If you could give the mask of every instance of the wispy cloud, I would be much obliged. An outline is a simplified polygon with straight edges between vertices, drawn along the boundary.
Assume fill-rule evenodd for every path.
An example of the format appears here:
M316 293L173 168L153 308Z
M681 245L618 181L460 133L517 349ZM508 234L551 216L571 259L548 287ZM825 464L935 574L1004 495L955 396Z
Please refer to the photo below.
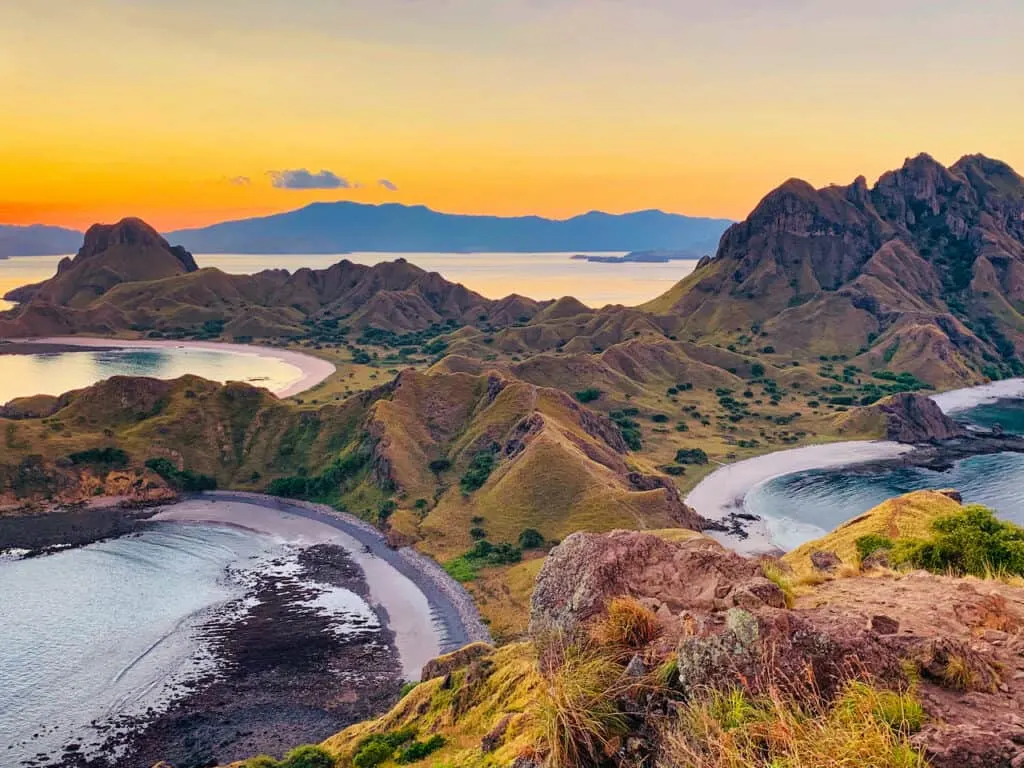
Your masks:
M249 186L251 183L251 178L247 176L235 176L227 179L228 183L235 186Z
M393 192L398 191L398 186L394 183L389 180L385 179L381 179L377 182L380 187Z
M306 169L291 169L268 171L272 185L276 188L294 190L330 189L347 189L353 186L350 181L328 170L324 170L314 173Z

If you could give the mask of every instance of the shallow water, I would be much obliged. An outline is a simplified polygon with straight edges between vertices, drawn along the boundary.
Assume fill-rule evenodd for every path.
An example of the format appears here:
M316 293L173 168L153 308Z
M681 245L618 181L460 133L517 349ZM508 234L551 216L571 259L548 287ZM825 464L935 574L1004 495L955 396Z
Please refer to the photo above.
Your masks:
M165 379L175 378L190 373L214 381L244 381L276 392L302 377L302 372L298 367L274 358L216 350L173 348L150 348L103 351L79 351L24 355L0 355L0 405L14 398L42 394L58 395L71 390L88 386L115 375L147 376Z
M89 722L139 714L168 700L172 687L211 669L211 658L200 629L216 610L245 611L243 598L248 577L258 570L265 573L291 553L280 540L250 531L216 525L163 522L150 524L143 533L26 560L0 561L0 739L0 765L13 765L40 752L58 753L71 739L87 745L96 736L87 730ZM325 586L311 606L334 618L337 631L345 631L352 619L375 623L376 617L359 597L346 590Z
M325 268L343 259L369 265L401 258L429 271L437 271L450 281L459 282L489 298L499 298L515 293L540 300L570 295L593 307L615 304L636 305L653 299L694 270L697 262L688 260L663 263L603 264L571 259L569 253L353 253L336 255L233 255L229 254L195 255L199 267L216 267L231 274L250 274L269 269ZM0 261L0 296L15 287L44 280L52 276L61 257L17 257ZM623 255L617 252L599 255Z
M1024 525L1024 454L1004 453L968 458L957 462L948 470L939 472L921 468L905 467L867 471L855 468L815 470L785 475L755 487L745 496L746 511L765 518L773 544L787 550L824 535L844 522L865 512L890 498L916 490L954 488L962 493L965 503L978 503L992 508L1002 518ZM954 413L956 419L967 424L990 429L998 424L1008 433L1024 434L1024 400L1001 400Z

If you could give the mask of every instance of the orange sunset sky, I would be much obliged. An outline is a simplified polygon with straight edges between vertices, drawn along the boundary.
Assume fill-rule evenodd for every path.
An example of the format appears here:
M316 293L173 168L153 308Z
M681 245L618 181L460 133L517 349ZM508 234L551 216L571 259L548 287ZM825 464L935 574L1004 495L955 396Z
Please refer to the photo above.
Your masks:
M128 215L140 215L165 230L296 208L315 200L420 203L448 212L568 216L595 208L615 212L646 208L740 219L771 187L794 175L820 185L876 175L922 150L949 164L965 153L982 152L1024 169L1024 1L866 0L718 0L2 0L0 21L0 223L52 223L79 227Z

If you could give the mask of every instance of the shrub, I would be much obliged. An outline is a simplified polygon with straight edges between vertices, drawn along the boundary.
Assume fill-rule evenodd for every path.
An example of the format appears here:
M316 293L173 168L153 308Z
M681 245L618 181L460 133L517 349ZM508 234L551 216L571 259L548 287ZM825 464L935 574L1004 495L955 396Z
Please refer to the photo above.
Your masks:
M660 635L660 627L654 612L631 597L618 597L610 602L604 614L592 627L592 634L595 640L602 644L619 648L638 650L644 648Z
M129 455L122 449L110 447L88 449L83 451L71 453L68 458L76 465L82 464L121 468L126 467L129 462Z
M766 374L766 369L763 364L758 362L751 365L751 376L754 378L761 378Z
M429 468L433 473L438 474L445 472L451 468L451 462L447 459L443 458L430 461Z
M473 527L468 531L471 537L476 540L481 540L486 538L487 534L486 530L480 527Z
M401 730L374 735L365 739L357 745L353 759L353 765L357 768L373 768L391 759L399 747L414 739L416 735L415 730L406 728Z
M891 539L881 534L874 533L856 538L855 545L856 549L861 560L865 559L875 552L880 550L892 548L893 544Z
M531 528L526 528L520 534L518 538L519 547L524 550L540 548L544 546L545 540L543 536L538 530Z
M281 763L270 755L259 755L245 760L242 764L244 768L280 768Z
M180 470L169 460L162 457L149 459L145 463L146 467L157 473L170 485L177 490L185 492L197 492L217 489L217 483L215 478L186 469Z
M690 464L703 465L707 464L709 460L707 454L701 449L698 448L694 449L679 449L676 454L675 458L675 462L679 464Z
M326 750L319 746L313 745L304 745L296 748L287 753L280 764L281 768L334 768L335 760Z
M578 401L585 404L593 402L600 398L602 393L600 389L591 387L576 392L575 396Z
M932 525L934 536L927 540L900 539L894 543L891 561L895 564L904 564L938 573L968 574L983 577L996 573L1002 575L1024 575L1024 528L997 519L992 511L980 505L970 505L961 513L936 519Z
M652 422L659 423L666 423L669 421L669 417L667 415L659 413L655 413L651 417Z
M396 758L396 763L403 764L415 762L423 759L444 746L446 742L445 738L439 734L435 734L425 741L413 741L400 749Z
M476 455L463 475L460 482L463 493L468 494L478 489L484 485L495 467L496 461L494 454L489 451L482 451Z

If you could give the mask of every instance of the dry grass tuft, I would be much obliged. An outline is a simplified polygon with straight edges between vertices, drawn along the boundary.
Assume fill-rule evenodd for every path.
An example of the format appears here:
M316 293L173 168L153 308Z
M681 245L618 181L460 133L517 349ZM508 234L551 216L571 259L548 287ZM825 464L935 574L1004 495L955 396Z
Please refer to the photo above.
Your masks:
M661 627L653 611L632 598L620 597L612 600L609 604L604 615L595 622L591 628L591 634L596 643L616 649L635 651L643 649L657 638L661 632Z
M927 764L922 754L910 744L909 737L923 725L924 712L912 694L879 689L862 682L849 682L834 704L814 708L798 705L774 689L766 696L755 700L740 691L710 693L702 699L692 702L683 712L678 723L665 734L665 748L658 768L833 768L837 766L870 766L876 768L926 768Z
M777 562L770 560L763 560L761 563L761 568L765 577L777 585L781 590L783 594L787 608L792 608L795 600L795 586L792 579Z
M618 702L636 689L636 681L625 676L621 665L596 649L575 644L561 650L561 664L549 673L548 686L539 704L538 718L548 751L547 764L551 768L581 768L600 764L614 748L618 739L628 731L627 716L619 709Z

